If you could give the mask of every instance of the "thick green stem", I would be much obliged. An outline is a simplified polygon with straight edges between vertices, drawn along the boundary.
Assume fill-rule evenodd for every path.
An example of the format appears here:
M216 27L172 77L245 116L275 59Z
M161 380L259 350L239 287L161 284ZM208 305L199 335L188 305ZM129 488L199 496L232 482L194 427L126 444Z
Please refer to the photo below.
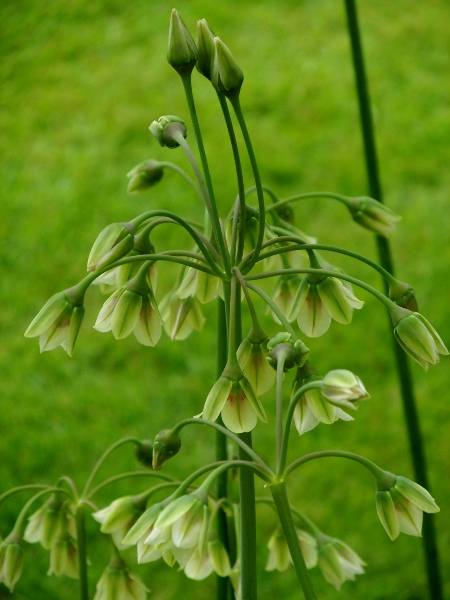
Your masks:
M80 596L80 600L89 600L87 568L87 546L86 539L85 516L85 508L83 504L79 504L76 509L75 517L77 538L78 560L79 588Z
M270 486L269 485L287 542L295 569L306 600L318 600L309 577L308 571L305 562L300 546L287 495L285 483L282 481L278 483Z
M379 172L377 154L369 93L366 74L355 0L345 0L348 29L350 39L360 115L361 128L364 145L365 162L369 186L369 194L382 203L382 190ZM393 341L407 430L416 482L430 490L425 456L414 390L413 380L408 359L395 341ZM423 524L423 541L428 579L429 595L432 600L442 600L443 595L437 543L432 515L425 514ZM388 271L394 275L394 268L390 244L386 237L376 236L380 263Z

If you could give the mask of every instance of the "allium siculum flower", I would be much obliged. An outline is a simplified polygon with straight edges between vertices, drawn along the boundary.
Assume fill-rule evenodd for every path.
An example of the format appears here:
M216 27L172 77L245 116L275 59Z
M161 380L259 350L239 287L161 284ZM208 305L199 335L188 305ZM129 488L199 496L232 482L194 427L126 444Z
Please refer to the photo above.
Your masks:
M189 267L179 287L175 292L178 297L184 299L194 295L203 305L216 299L219 294L220 281L218 277L209 274L194 268Z
M104 304L97 318L94 328L101 332L111 331L116 339L123 339L133 332L137 340L142 344L148 346L155 346L160 339L162 328L162 320L152 291L147 281L147 272L139 271L138 275L121 288L115 291Z
M188 29L176 10L177 9L173 9L171 15L169 34L167 59L170 65L174 67L179 72L186 68L189 72L194 66L197 59L197 49L194 41Z
M51 297L33 320L27 329L24 335L27 337L39 337L40 352L52 350L60 344L68 355L72 356L74 348L82 322L85 310L83 305L84 295L84 290L75 286L74 287L58 293Z
M190 296L182 299L175 293L170 293L163 298L160 304L161 317L164 323L164 328L166 332L172 340L185 340L194 330L199 331L204 327L205 319L201 310L199 301L194 297Z
M187 136L186 122L179 117L172 115L167 115L159 118L159 119L152 122L149 128L151 133L162 147L166 146L169 148L177 148L180 144L171 136L176 132L181 133L185 139Z
M145 508L146 500L146 495L144 495L122 497L115 500L108 506L92 514L93 518L101 524L100 532L112 535L115 544L120 548L124 547L122 540L143 513Z
M392 477L392 485L387 489L379 489L376 494L376 502L377 512L381 522L389 537L393 540L398 536L400 532L415 536L421 536L421 532L423 516L423 512L432 513L439 512L439 508L430 494L427 490L418 484L404 477L390 474L385 474Z
M316 427L320 422L326 424L331 424L335 422L339 419L350 422L353 418L336 405L331 403L322 393L321 389L314 388L306 391L299 399L294 410L294 423L299 434L302 435ZM293 383L291 397L293 397L302 386L313 381L322 381L322 379L310 364L306 362L305 366L298 369L296 377Z
M296 275L284 275L279 277L276 283L272 298L283 314L289 321L293 321L295 318L295 314L293 314L294 301L301 283L301 278ZM268 313L270 311L276 323L281 323L275 313L268 308Z
M272 535L268 543L269 554L265 570L270 571L277 570L283 572L292 564L292 560L285 536L281 529L277 529ZM308 569L310 569L317 565L318 556L316 539L306 532L300 529L296 528L296 532L305 562Z
M226 427L235 433L241 433L251 431L256 425L258 418L264 422L268 421L263 407L248 380L237 366L231 368L227 366L219 379L209 393L205 403L202 415L205 420L215 421L220 413Z
M28 522L23 537L26 542L31 543L40 543L45 549L50 550L57 535L60 527L61 515L61 510L68 511L67 503L61 500L57 495L53 495L34 513L28 518ZM72 532L75 535L75 528L73 525Z
M324 397L331 403L340 408L355 410L357 409L355 402L360 400L364 400L370 397L360 379L349 370L337 369L329 372L323 377L321 390Z
M134 244L135 226L130 222L126 223L113 223L104 228L95 241L88 258L87 267L87 271L96 271L124 257L133 249Z
M97 584L94 600L146 600L148 589L144 584L126 565L121 559L113 559L101 576Z
M439 354L448 355L449 353L441 338L426 318L419 313L409 311L400 307L391 313L394 326L394 334L396 339L405 352L426 370L428 370L429 364L433 365L439 362Z
M78 552L75 538L71 534L67 533L63 534L62 533L56 537L50 549L50 567L47 575L53 575L60 576L64 575L77 580L79 576L78 557Z
M357 299L351 291L342 284L340 280L334 277L324 277L317 282L317 276L307 276L302 281L294 301L290 319L297 318L298 325L303 332L310 337L318 337L327 331L333 319L342 324L348 324L352 321L353 310L362 308L364 302Z
M318 553L318 565L326 581L333 585L338 591L342 584L347 580L354 580L356 575L364 573L364 567L366 563L345 543L335 538L327 538L319 542Z
M196 67L199 72L209 80L211 77L211 70L215 52L214 39L215 35L209 27L205 19L202 19L197 22L197 43L198 57Z
M369 197L358 197L354 198L348 198L346 204L355 222L381 236L388 237L396 228L396 223L403 218L381 203L374 199Z
M130 181L129 180L127 191L129 193L141 193L152 187L162 179L164 172L164 167L159 161L149 159L140 163L131 170L127 175Z
M261 395L270 389L274 383L276 377L275 372L272 367L268 364L267 360L269 353L267 346L269 339L263 331L256 332L252 329L240 345L237 352L237 359L240 367L245 377L246 377L257 396Z
M214 40L215 51L212 65L211 76L211 81L216 90L227 95L239 92L244 79L243 73L227 46L216 36Z
M22 539L14 531L0 544L0 582L2 582L13 592L16 584L20 578L23 570L23 560Z

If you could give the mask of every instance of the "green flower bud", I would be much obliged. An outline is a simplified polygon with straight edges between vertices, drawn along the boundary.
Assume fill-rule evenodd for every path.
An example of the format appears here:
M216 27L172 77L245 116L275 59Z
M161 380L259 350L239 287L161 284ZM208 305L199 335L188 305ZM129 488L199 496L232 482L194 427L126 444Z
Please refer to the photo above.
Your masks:
M85 310L83 305L84 295L84 291L75 286L57 294L51 297L33 320L27 329L24 335L27 337L35 337L39 336L40 351L42 352L51 350L61 345L68 355L72 356L77 337L83 320Z
M212 388L206 399L202 415L205 420L215 421L220 413L226 427L235 433L241 433L252 430L256 425L258 418L264 422L268 421L263 407L257 396L253 390L248 380L243 376L242 371L232 372L226 367L222 375Z
M170 65L174 67L179 73L185 71L190 72L194 66L197 59L197 49L194 41L190 33L177 11L172 9L169 31L168 50L167 58Z
M201 310L199 302L196 298L191 296L181 299L174 293L170 293L165 296L161 302L160 307L161 314L165 330L172 340L184 340L191 334L193 330L200 331L203 327L205 320Z
M187 135L186 122L176 116L168 115L159 118L158 121L153 121L149 128L150 131L162 147L166 146L170 148L176 148L180 145L173 137L173 135L180 134L186 139Z
M277 364L280 356L285 355L284 370L286 372L294 366L300 367L304 365L307 360L309 354L309 350L301 340L297 340L294 344L291 334L285 332L280 332L268 342L267 347L270 352L270 357L267 359L269 364L275 369L277 368Z
M214 34L208 25L205 19L197 21L197 38L198 58L196 66L197 70L208 79L211 79L211 70L215 52L214 39Z
M418 312L418 306L414 291L412 287L408 284L397 280L389 286L389 298L399 306L403 308L407 309L413 312Z
M153 455L153 443L149 440L142 440L139 444L135 446L135 456L138 461L143 465L149 468L154 468L152 467Z
M164 172L164 167L157 160L147 160L140 163L131 170L127 175L130 181L129 181L127 189L128 193L141 193L152 187L162 179Z
M51 547L50 552L50 567L47 575L53 575L60 576L64 575L74 579L78 579L78 552L75 538L71 535L69 533L58 535Z
M398 342L405 352L426 370L428 370L429 364L433 365L439 362L439 354L448 355L448 351L439 335L426 318L419 313L410 311L406 309L399 308L396 312L391 314L394 325L394 335Z
M328 538L326 541L319 542L318 557L318 565L326 581L333 585L338 591L342 584L347 580L354 580L356 575L364 573L364 567L366 563L345 543L337 539Z
M370 398L360 379L350 371L342 369L329 371L322 380L322 393L327 400L338 407L355 410L358 407L353 403L356 401Z
M164 430L156 435L153 446L153 469L157 470L168 460L174 456L180 451L181 445L181 440L178 434L174 434L171 430Z
M107 226L98 236L90 252L87 263L87 271L96 271L126 256L133 248L135 231L134 226L130 223L114 223Z
M396 229L396 224L401 218L401 217L381 203L369 197L359 197L355 198L349 198L347 202L347 206L355 222L372 231L381 236L388 237Z
M0 580L13 592L16 584L21 576L23 568L23 553L21 539L18 535L13 532L0 544Z
M392 480L393 485L385 485L385 481L380 481L376 495L376 506L378 515L383 526L392 541L402 532L415 536L421 536L423 512L432 513L439 512L439 508L430 494L426 489L407 478L386 473L386 481Z
M241 87L244 79L244 75L227 46L216 36L214 42L215 50L211 75L211 81L216 90L227 95L235 93L239 93Z

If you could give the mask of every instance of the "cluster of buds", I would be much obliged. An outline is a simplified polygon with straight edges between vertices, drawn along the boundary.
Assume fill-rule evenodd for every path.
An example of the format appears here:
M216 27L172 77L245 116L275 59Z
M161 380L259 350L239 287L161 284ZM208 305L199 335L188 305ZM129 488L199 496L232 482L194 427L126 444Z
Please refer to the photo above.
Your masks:
M114 557L101 576L97 584L94 600L112 600L116 599L125 600L146 600L149 590L138 577L136 574L131 571L122 559Z

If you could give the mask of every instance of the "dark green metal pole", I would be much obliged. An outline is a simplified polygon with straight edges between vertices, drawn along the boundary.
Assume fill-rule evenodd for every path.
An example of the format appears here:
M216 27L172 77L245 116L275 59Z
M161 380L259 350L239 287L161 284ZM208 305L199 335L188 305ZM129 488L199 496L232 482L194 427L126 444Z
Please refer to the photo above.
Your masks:
M348 29L350 37L358 100L368 182L369 192L374 199L383 202L370 101L366 75L355 0L344 0L347 17ZM406 355L393 338L394 348L408 436L416 482L429 490L429 486L425 456L409 361ZM428 579L430 600L443 600L441 580L439 569L438 551L434 527L433 517L425 512L423 523L423 542ZM394 267L389 241L384 237L376 236L380 264L393 275ZM389 327L393 329L390 322Z

